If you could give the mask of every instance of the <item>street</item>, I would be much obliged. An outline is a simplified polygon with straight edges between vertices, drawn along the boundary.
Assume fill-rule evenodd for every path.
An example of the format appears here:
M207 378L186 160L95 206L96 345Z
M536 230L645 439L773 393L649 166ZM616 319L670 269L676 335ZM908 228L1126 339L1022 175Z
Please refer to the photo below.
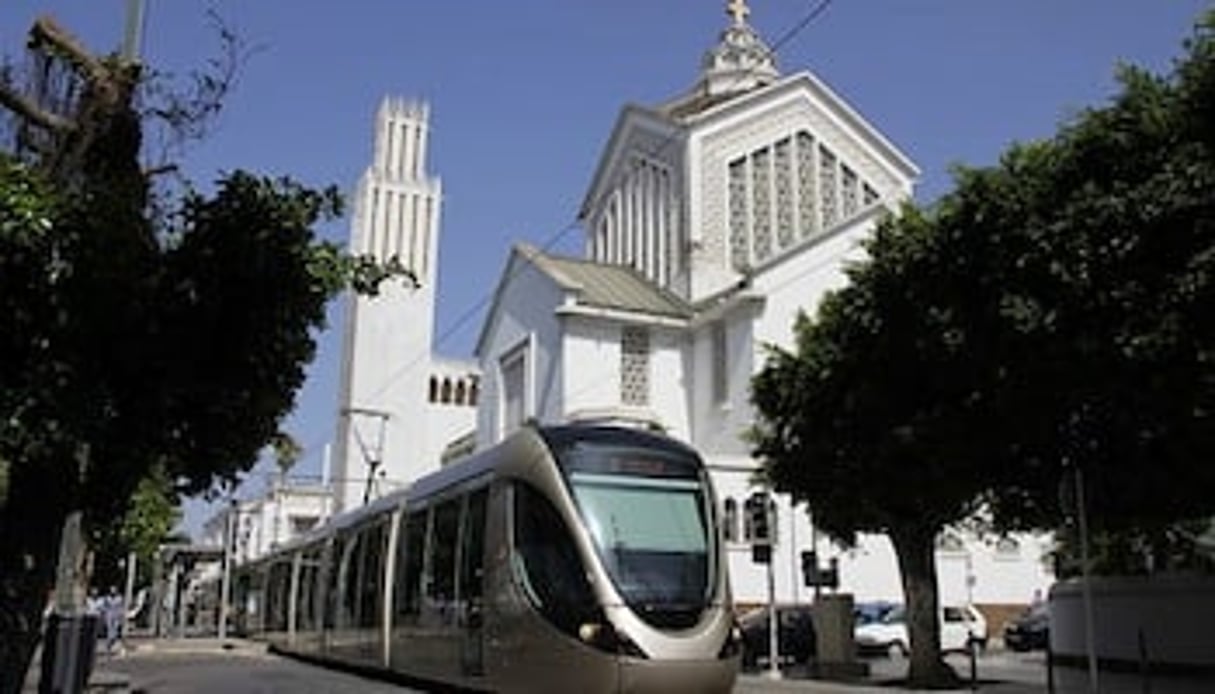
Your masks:
M137 652L118 658L100 658L97 668L130 676L130 691L154 694L199 694L213 692L228 694L267 694L279 692L297 694L405 694L418 691L397 684L321 667L268 653L249 649L228 651L199 649Z
M224 694L311 693L406 694L423 691L397 683L326 668L267 652L261 644L232 639L224 644L215 639L172 639L136 642L127 654L113 658L99 652L90 691L143 692L150 694L189 694L220 691ZM789 692L828 694L887 694L904 690L895 683L905 675L907 662L903 659L876 658L867 660L872 670L863 680L840 682L807 679L796 670L788 670L781 679L771 679L766 672L750 671L740 675L734 691L738 694L771 694ZM994 694L1038 694L1047 692L1045 663L1042 653L1018 654L992 650L978 660L978 691ZM1210 680L1156 677L1148 684L1154 694L1197 694L1211 690ZM1138 674L1102 672L1099 690L1104 694L1135 694L1147 690ZM1055 691L1059 694L1085 694L1090 691L1085 670L1081 668L1056 668ZM964 679L969 677L969 662L964 656L952 655L946 659ZM31 680L25 692L38 690ZM971 691L967 682L960 691Z

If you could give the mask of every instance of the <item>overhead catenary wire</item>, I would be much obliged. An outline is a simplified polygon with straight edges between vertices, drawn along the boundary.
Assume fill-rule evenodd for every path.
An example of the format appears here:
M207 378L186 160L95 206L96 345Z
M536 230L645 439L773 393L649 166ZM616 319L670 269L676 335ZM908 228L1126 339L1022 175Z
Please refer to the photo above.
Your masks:
M386 392L392 385L425 362L431 355L431 350L448 342L483 310L492 300L496 294L497 288L483 294L437 335L432 345L426 345L415 355L383 379L378 387L365 397L372 402ZM776 54L816 20L829 8L833 0L818 0L791 26L779 35L776 41L768 48L767 57L775 58ZM581 225L581 209L594 209L601 205L606 197L615 192L613 188L602 192L589 205L583 206L575 212L572 219L544 241L540 246L541 252L548 252ZM677 139L685 130L673 122L673 128L645 155L653 159L659 158ZM310 452L332 439L330 433L314 435L303 448L306 458L311 457ZM507 287L527 266L521 265L513 270L508 270L498 286ZM622 183L626 183L636 174L636 168L626 171ZM743 79L740 75L735 81Z

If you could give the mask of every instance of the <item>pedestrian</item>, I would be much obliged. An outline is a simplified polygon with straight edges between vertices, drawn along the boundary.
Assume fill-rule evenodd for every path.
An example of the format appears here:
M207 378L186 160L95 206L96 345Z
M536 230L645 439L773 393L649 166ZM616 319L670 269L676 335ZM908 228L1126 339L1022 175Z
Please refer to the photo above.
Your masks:
M117 654L121 655L123 648L121 632L125 615L125 605L115 586L111 586L103 604L103 617L105 625L107 655L114 655L117 647Z

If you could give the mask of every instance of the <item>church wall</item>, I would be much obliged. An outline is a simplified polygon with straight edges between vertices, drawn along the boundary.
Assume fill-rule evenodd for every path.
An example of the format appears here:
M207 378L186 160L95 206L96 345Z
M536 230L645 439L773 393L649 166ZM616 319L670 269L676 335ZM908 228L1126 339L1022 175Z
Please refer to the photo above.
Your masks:
M794 345L793 325L800 310L813 317L822 298L828 291L845 286L848 280L843 271L847 263L862 259L865 254L859 243L872 232L876 224L876 216L863 217L824 240L762 270L753 279L754 292L765 296L765 304L754 325L757 356L755 367L756 372L763 368L762 344L774 344L787 348Z
M601 412L607 407L626 413L632 410L636 416L656 415L669 434L682 440L690 441L690 430L685 403L687 380L684 375L684 339L682 331L654 326L648 328L649 337L648 402L643 405L629 405L622 402L621 365L622 323L571 315L564 319L564 391L560 402L553 408L554 422L579 412Z
M429 287L413 290L394 284L383 288L378 296L353 298L347 329L353 333L349 350L343 357L348 363L348 382L339 405L338 445L335 449L333 481L340 509L349 509L362 504L369 469L366 458L378 456L383 463L373 489L373 496L391 491L436 467L438 462L428 460L424 452L429 448L424 414L430 345L430 312L433 306L433 289Z
M725 312L721 317L701 326L693 333L691 349L694 376L687 405L693 424L693 442L698 449L709 455L726 455L745 456L750 453L742 437L753 420L753 411L749 402L749 384L756 365L754 354L756 347L753 338L753 304L745 303ZM714 344L714 330L724 330L725 365L725 398L721 399L715 391L714 381L718 358Z
M522 349L527 351L525 417L538 417L560 399L561 387L559 365L561 343L559 323L553 312L564 300L564 292L515 251L503 276L508 278L500 290L490 326L478 354L481 371L480 395L477 410L477 449L487 448L502 439L502 378L501 359L513 350Z
M739 268L755 268L768 260L767 247L773 248L772 257L817 235L828 233L841 221L880 198L891 204L910 195L910 180L894 173L849 125L802 83L796 80L759 99L747 109L728 110L696 127L689 137L689 153L697 173L692 176L689 187L693 277L690 300L696 301L728 288L741 277ZM739 251L736 226L741 225L763 235L762 248ZM734 180L731 164L746 162L744 180ZM741 193L750 204L746 210L730 201ZM781 171L790 171L788 177L773 178ZM798 156L805 149L804 161Z
M627 109L622 116L621 137L613 141L614 149L606 155L610 168L604 176L605 185L596 191L585 224L587 233L586 256L594 261L633 267L653 282L686 297L688 275L683 250L686 246L687 232L681 201L685 198L684 169L680 141L667 124L652 122Z

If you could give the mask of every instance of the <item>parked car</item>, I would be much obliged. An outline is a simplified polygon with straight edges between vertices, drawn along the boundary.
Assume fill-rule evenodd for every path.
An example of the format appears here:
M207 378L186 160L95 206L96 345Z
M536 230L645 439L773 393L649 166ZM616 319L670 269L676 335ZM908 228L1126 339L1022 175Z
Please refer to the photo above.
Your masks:
M813 624L811 605L779 605L777 609L778 625L779 652L782 660L791 660L799 665L806 662L816 653L816 637ZM743 638L743 667L756 668L761 658L767 660L770 653L768 607L760 607L746 614L739 620Z
M1017 617L1005 624L1003 635L1005 646L1009 649L1015 651L1027 651L1037 649L1046 649L1049 643L1049 611L1047 603L1041 602L1030 606Z
M905 607L899 606L889 611L878 621L857 626L854 632L858 651L865 654L884 653L894 657L901 657L909 654L910 642L907 629ZM972 648L985 649L988 639L988 630L986 620L974 606L943 606L940 613L941 647L943 652L968 650Z

